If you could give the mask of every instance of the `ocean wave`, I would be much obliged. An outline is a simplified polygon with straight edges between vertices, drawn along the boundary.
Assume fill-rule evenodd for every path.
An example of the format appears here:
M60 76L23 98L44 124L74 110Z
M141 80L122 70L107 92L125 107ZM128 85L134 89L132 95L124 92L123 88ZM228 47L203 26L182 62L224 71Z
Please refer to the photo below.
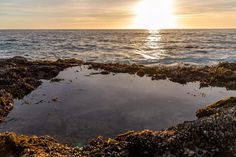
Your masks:
M11 57L18 55L26 56L30 59L50 59L55 60L59 58L79 58L87 60L106 62L118 62L123 63L125 62L149 65L160 64L176 64L180 63L209 65L216 62L227 61L231 62L236 61L236 44L235 40L236 32L235 30L165 30L153 33L148 31L140 30L106 30L98 31L94 30L62 31L51 30L43 31L36 30L20 31L12 31L0 31L0 58Z

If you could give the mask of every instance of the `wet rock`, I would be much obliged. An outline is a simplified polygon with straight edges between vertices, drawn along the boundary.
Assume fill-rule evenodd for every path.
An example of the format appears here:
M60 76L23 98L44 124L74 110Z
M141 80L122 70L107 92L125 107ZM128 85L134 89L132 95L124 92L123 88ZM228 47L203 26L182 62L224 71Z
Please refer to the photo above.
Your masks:
M4 90L6 94L0 94L0 102L1 100L0 109L0 119L2 120L9 112L13 107L12 104L12 98L16 98L20 99L31 92L35 89L40 85L41 85L41 79L52 79L52 78L57 76L59 72L65 69L66 68L77 65L81 65L83 62L79 60L69 59L71 60L59 60L55 62L49 61L28 61L26 58L22 57L12 57L14 58L6 59L0 59L0 90ZM10 100L6 102L5 101L5 100Z
M209 156L227 156L232 157L236 155L236 111L236 97L232 97L227 99L223 100L209 106L207 110L213 110L214 114L206 112L207 114L200 118L194 121L189 122L185 122L174 127L161 131L155 131L147 130L139 132L135 131L131 131L121 135L119 135L114 139L108 139L101 137L94 139L92 143L82 148L82 154L85 156L109 156L112 152L112 156L125 157L134 157L132 156L141 157L145 156L154 157L158 156L163 157L169 156L178 157Z
M103 75L107 75L111 73L108 71L102 71L101 74Z
M11 154L14 156L20 156L25 157L32 156L45 157L49 156L58 157L76 157L80 156L79 152L76 148L68 147L68 146L57 143L54 139L47 136L41 137L34 136L30 137L21 135L22 136L18 136L14 133L0 133L0 154Z
M14 133L0 133L0 155L27 156L87 156L92 157L103 156L108 157L113 156L115 157L164 156L162 157L171 156L185 157L190 156L236 156L236 98L233 97L220 101L196 112L197 120L183 123L165 130L159 131L143 130L145 131L131 131L118 136L113 139L109 138L99 137L91 140L89 144L80 149L66 146L58 143L53 139L49 137L25 136L19 136ZM13 107L12 102L12 98L22 98L40 85L41 83L40 79L53 79L62 70L69 67L79 65L87 65L92 69L99 70L103 70L106 74L111 72L116 73L123 73L136 74L142 77L145 75L155 80L164 79L168 78L173 81L184 84L188 82L200 81L201 86L212 86L225 87L228 89L236 89L236 63L223 63L213 66L200 67L196 66L181 66L169 67L163 66L151 67L147 67L135 64L131 65L118 64L106 63L108 64L85 62L75 59L63 60L59 60L55 62L49 61L28 61L24 58L20 57L16 57L11 59L0 59L0 119L3 119L10 111ZM57 101L56 98L51 101Z
M200 109L199 113L205 112L200 118L194 121L185 122L165 130L159 131L146 130L142 131L132 131L119 135L113 139L109 138L108 139L100 136L90 141L89 144L81 148L75 148L60 144L50 137L40 137L34 136L30 137L21 135L20 137L14 133L0 133L0 154L12 154L15 156L59 156L77 156L92 157L103 156L108 157L112 156L117 157L146 157L144 156L153 157L159 156L162 157L171 156L175 157L208 156L235 156L236 154L236 110L236 97L230 97L232 98L225 99L215 103L204 109Z
M140 69L137 73L138 76L143 77L145 74L144 70Z
M200 109L196 112L196 116L199 118L201 118L209 116L217 113L218 114L224 111L224 108L227 108L232 106L236 106L236 97L229 97L231 98L224 99L217 102L211 105L210 105L205 108Z
M123 73L136 74L141 77L145 75L149 77L153 80L167 79L167 78L174 82L180 83L181 84L185 84L189 82L194 82L199 81L200 83L200 87L214 86L219 87L225 87L228 89L236 90L236 63L220 63L217 65L200 67L202 66L162 66L150 67L146 67L142 65L138 65L134 64L132 65L113 63L101 63L87 62L82 64L88 65L90 70L91 69L97 70L99 69L104 70L108 72L119 73Z
M26 58L20 56L16 56L14 57L9 59L6 61L20 64L24 64L28 62Z
M55 78L50 80L52 81L50 82L60 82L64 80L65 79Z
M52 100L53 102L57 102L58 100L58 98L53 98Z
M13 109L13 100L11 94L8 93L4 90L0 90L0 123L3 119L3 118L7 116L9 112Z

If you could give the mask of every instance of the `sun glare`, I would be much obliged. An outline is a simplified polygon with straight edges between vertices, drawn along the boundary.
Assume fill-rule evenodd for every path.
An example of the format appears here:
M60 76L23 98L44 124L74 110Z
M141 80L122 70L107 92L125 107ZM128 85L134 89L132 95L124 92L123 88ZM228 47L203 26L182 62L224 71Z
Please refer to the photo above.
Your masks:
M173 14L174 10L174 0L141 0L137 5L134 10L136 16L135 16L133 24L133 27L143 29L149 29L149 30L153 29L157 29L174 28L175 26L175 22Z

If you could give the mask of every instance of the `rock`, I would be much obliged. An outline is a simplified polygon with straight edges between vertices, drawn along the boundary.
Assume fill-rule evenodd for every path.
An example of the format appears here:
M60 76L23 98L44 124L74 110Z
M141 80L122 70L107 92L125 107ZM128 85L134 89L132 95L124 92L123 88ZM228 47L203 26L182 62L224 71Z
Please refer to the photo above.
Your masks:
M218 113L218 114L221 113L220 111L225 108L232 107L230 106L235 106L236 104L236 97L229 97L231 98L224 99L217 102L213 104L208 106L205 108L200 109L196 112L196 116L199 118L207 117L208 116Z
M3 154L11 154L14 156L20 156L24 157L28 156L47 157L45 156L62 157L79 157L80 155L79 150L75 148L69 147L68 146L57 143L54 139L47 136L41 137L34 136L30 137L21 135L22 136L19 136L14 133L0 133L0 147L1 145L0 151L0 155Z
M144 70L140 69L137 73L138 76L143 77L145 74Z
M199 119L189 122L185 122L176 126L170 128L163 131L155 131L147 130L139 132L135 131L131 131L121 135L118 135L114 140L101 137L94 143L88 145L82 148L82 154L85 156L89 156L94 157L98 155L101 156L109 156L109 152L113 152L114 156L130 157L135 156L148 156L152 157L156 156L163 157L169 156L173 157L214 156L232 156L232 157L236 155L236 125L235 127L236 119L236 97L230 97L232 98L225 99L213 104L208 107L209 110L214 110L214 114L209 114L205 115ZM108 142L113 141L115 142Z
M6 117L8 114L13 108L13 100L11 94L8 93L4 90L0 90L0 122L3 121L4 117Z
M77 156L87 156L91 157L100 156L128 157L137 156L161 156L159 157L174 156L180 157L189 156L236 156L236 98L232 97L220 101L197 111L196 115L199 119L192 121L183 123L161 131L153 131L149 130L139 131L130 131L118 136L113 139L108 139L103 137L99 137L91 140L89 144L79 149L60 144L50 137L24 136L20 136L13 133L0 133L0 155L5 154L16 156L66 156L70 157ZM191 66L187 67L182 66L172 67L159 66L157 67L146 67L139 65L130 65L105 63L85 63L81 61L73 59L69 60L59 60L55 62L49 61L28 61L24 58L18 57L10 59L0 59L0 119L2 120L10 111L13 107L12 103L14 98L21 98L36 88L41 84L40 79L51 79L57 75L62 70L69 67L77 65L86 65L95 70L104 70L104 74L112 73L123 73L136 74L142 77L145 75L155 80L168 78L173 81L181 83L200 81L203 86L211 86L226 87L229 89L236 89L236 81L235 77L236 63L220 63L219 65L202 67ZM51 101L57 101L56 98Z
M58 100L58 98L53 98L52 100L53 102L57 102Z
M101 74L103 75L107 75L111 73L108 71L102 71Z
M29 61L25 58L21 56L16 56L14 57L9 59L6 61L20 64L24 64L28 62Z
M235 75L236 67L236 63L220 63L219 65L211 66L199 67L201 66L162 66L150 67L146 67L142 65L135 65L137 64L130 65L114 63L102 63L89 62L85 63L82 63L89 66L89 69L92 69L96 70L101 69L107 72L119 73L123 73L136 74L141 77L145 75L149 77L153 80L168 79L174 82L177 82L181 84L185 84L189 82L194 82L198 81L201 82L201 87L212 86L222 87L226 87L228 89L236 89L236 82Z
M55 78L50 80L52 81L50 82L60 82L64 80L65 79Z
M82 61L72 59L70 60L63 60L55 62L49 61L29 61L23 57L18 56L8 59L0 59L0 120L3 120L13 108L13 98L17 98L20 99L31 92L38 87L41 83L40 79L51 79L57 76L59 72L69 67L77 65L81 65Z

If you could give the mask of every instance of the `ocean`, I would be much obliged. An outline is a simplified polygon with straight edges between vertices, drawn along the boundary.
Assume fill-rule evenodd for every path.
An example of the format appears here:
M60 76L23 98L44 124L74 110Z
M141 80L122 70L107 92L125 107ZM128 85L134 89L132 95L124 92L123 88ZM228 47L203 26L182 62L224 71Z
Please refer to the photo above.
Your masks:
M236 30L231 29L225 30L221 29L219 30L161 30L157 31L139 30L0 30L0 58L7 58L15 56L23 56L32 60L55 60L61 58L76 58L88 61L120 63L130 64L137 63L135 64L153 65L164 64L168 65L179 64L209 65L224 61L232 62L236 61Z

